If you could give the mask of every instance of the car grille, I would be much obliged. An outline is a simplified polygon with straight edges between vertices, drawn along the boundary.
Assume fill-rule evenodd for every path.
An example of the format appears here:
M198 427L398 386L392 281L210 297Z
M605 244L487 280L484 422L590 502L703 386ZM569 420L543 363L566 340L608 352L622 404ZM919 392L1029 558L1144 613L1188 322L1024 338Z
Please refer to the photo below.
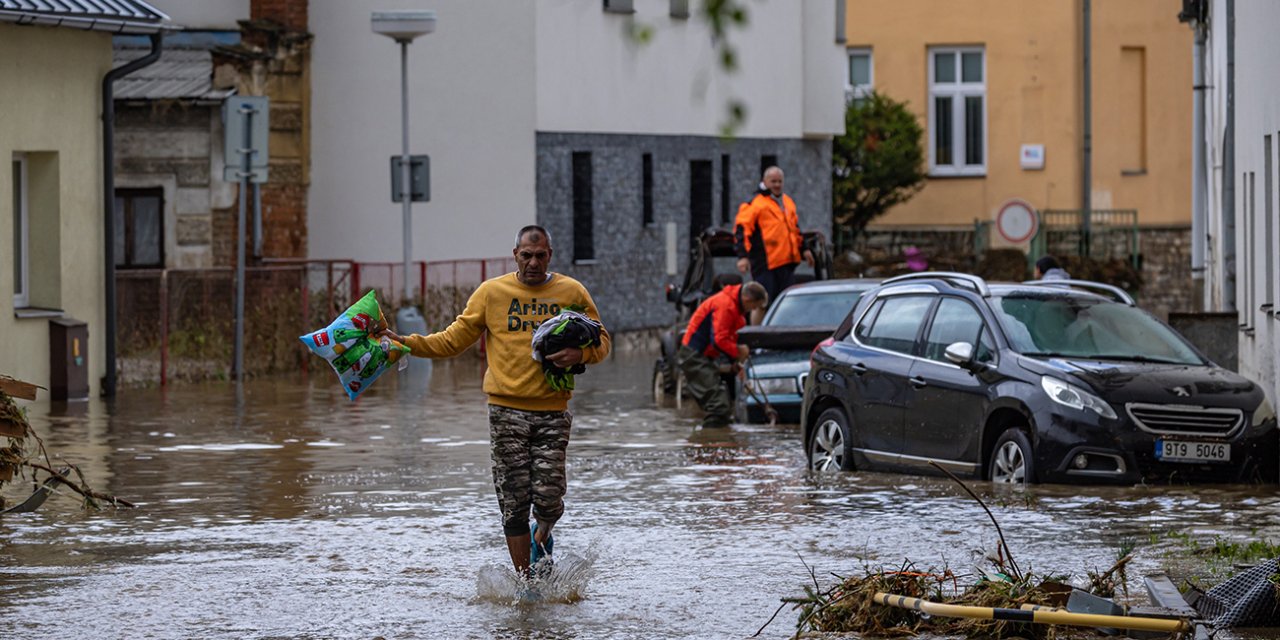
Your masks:
M1129 403L1125 406L1129 415L1141 429L1155 434L1221 437L1230 437L1238 431L1243 423L1243 413L1240 409L1220 408L1209 408L1193 406Z

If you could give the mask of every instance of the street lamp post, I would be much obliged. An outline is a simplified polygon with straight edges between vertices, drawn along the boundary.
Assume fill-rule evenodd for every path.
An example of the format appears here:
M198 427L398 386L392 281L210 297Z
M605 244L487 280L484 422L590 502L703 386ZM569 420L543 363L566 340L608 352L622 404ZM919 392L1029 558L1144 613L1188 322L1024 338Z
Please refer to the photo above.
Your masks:
M401 47L401 82L402 140L400 193L403 212L403 292L401 308L397 312L397 330L402 334L426 332L425 320L410 303L410 282L412 247L411 224L412 195L411 172L411 160L409 148L408 67L408 46L416 38L434 31L436 23L435 11L380 11L371 13L371 27L373 32L394 39Z

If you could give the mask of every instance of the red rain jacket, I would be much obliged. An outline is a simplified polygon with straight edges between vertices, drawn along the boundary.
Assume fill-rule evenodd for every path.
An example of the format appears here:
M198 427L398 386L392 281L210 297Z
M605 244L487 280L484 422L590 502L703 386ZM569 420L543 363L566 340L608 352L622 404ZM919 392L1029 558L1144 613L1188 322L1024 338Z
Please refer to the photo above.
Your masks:
M710 358L714 358L722 353L734 359L738 357L737 338L738 331L747 323L740 301L741 285L729 285L702 302L693 313L681 343Z

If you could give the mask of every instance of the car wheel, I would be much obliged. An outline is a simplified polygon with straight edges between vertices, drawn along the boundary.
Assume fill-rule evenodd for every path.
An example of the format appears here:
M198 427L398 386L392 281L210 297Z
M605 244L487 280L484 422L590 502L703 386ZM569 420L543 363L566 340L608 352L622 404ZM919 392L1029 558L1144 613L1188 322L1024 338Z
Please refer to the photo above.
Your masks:
M807 451L810 471L853 470L851 451L851 434L847 419L842 411L836 407L826 410L820 415L810 436Z
M992 452L989 467L988 477L994 483L1017 484L1031 484L1035 482L1035 472L1032 446L1026 434L1022 429L1012 428L1007 430L999 437Z
M674 380L669 375L669 371L665 359L660 358L655 361L652 377L652 389L654 401L660 406L664 404L667 394L671 393L674 389Z

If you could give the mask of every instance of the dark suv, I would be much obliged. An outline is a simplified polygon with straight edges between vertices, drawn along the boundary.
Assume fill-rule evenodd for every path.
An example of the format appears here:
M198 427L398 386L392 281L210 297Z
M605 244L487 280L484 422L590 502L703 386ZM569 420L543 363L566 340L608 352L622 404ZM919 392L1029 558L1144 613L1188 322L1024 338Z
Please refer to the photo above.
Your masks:
M930 460L951 470L1001 482L1276 481L1279 441L1274 410L1258 385L1209 361L1171 328L1135 306L1131 297L1117 287L1086 281L1062 280L990 285L973 275L933 272L892 278L866 294L834 335L814 349L801 414L803 441L811 469L881 468L891 470L930 470Z

